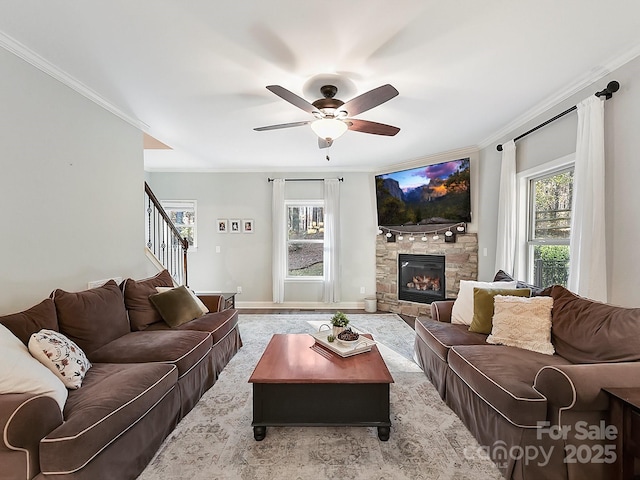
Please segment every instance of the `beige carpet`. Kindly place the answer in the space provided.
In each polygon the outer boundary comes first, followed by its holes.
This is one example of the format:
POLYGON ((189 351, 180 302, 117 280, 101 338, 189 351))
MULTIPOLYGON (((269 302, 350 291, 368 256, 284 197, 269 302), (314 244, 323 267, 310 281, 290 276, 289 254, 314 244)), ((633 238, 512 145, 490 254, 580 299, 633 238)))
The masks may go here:
POLYGON ((175 480, 330 479, 385 479, 404 480, 435 479, 478 480, 501 479, 500 474, 491 461, 477 454, 469 455, 464 452, 477 452, 478 444, 460 421, 441 400, 431 384, 412 359, 414 332, 396 314, 349 315, 353 325, 362 331, 372 333, 395 381, 391 388, 391 436, 388 442, 379 442, 376 428, 350 427, 268 427, 266 438, 260 442, 254 441, 252 427, 252 391, 248 379, 272 333, 310 333, 329 320, 331 314, 314 313, 294 315, 240 315, 240 329, 244 346, 225 368, 218 381, 183 420, 161 447, 153 460, 139 478, 143 480, 175 480))

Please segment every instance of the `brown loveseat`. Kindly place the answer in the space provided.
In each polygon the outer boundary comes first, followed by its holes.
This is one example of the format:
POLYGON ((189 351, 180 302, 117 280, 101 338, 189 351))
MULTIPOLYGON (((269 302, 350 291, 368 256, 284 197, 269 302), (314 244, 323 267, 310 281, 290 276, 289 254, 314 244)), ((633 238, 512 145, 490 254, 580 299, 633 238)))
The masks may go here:
POLYGON ((487 344, 487 335, 470 332, 467 326, 450 323, 453 301, 435 302, 431 305, 431 318, 416 319, 415 355, 420 365, 449 407, 457 414, 481 445, 481 449, 465 449, 465 455, 489 455, 507 479, 569 479, 573 480, 613 478, 612 461, 616 457, 615 443, 604 430, 609 424, 607 395, 601 388, 640 386, 640 310, 612 306, 577 296, 561 286, 554 286, 536 294, 553 297, 551 337, 556 353, 550 355, 508 346, 487 344))
MULTIPOLYGON (((236 310, 213 311, 175 328, 168 327, 148 299, 159 286, 172 287, 172 279, 165 270, 154 277, 140 281, 128 279, 119 286, 112 280, 101 287, 76 293, 57 290, 46 300, 26 311, 0 318, 0 322, 26 345, 32 334, 44 328, 60 332, 77 344, 92 363, 79 389, 69 390, 63 412, 51 396, 18 393, 0 395, 0 424, 3 434, 0 444, 0 479, 133 479, 144 469, 162 442, 217 378, 224 367, 242 345, 236 310)), ((209 296, 208 304, 217 308, 222 302, 209 296)))

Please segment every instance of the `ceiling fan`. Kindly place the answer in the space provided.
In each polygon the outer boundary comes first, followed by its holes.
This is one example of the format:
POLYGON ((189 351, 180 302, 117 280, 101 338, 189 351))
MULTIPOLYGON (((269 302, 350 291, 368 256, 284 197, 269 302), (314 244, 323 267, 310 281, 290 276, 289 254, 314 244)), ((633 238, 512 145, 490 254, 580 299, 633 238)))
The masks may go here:
POLYGON ((334 140, 349 130, 378 135, 393 136, 399 132, 400 128, 380 123, 352 118, 357 115, 373 108, 397 96, 398 92, 393 86, 386 84, 357 96, 346 103, 336 98, 338 87, 331 85, 323 85, 320 90, 323 97, 311 103, 279 85, 271 85, 266 88, 286 101, 314 116, 315 120, 302 121, 254 128, 255 131, 263 131, 309 125, 318 136, 318 148, 326 148, 331 146, 334 140))

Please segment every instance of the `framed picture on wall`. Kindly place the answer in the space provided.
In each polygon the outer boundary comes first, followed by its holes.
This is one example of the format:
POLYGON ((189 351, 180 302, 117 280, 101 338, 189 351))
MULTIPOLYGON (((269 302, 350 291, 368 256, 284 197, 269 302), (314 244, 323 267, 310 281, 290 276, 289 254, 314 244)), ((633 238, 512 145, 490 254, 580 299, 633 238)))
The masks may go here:
POLYGON ((254 231, 254 221, 251 219, 243 219, 242 222, 242 229, 243 233, 253 233, 254 231))
POLYGON ((241 231, 241 220, 239 219, 231 219, 230 222, 229 228, 230 233, 240 233, 241 231))
POLYGON ((227 233, 228 231, 228 220, 226 219, 218 219, 217 222, 217 232, 220 233, 227 233))

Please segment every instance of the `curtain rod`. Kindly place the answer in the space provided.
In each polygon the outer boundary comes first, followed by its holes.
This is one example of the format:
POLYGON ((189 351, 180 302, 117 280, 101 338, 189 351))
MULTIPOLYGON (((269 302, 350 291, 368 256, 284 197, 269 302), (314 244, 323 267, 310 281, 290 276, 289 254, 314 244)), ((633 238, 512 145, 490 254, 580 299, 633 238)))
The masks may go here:
MULTIPOLYGON (((326 179, 320 178, 286 178, 283 180, 291 182, 302 181, 323 181, 326 179)), ((339 177, 341 178, 337 178, 338 181, 343 182, 345 178, 339 177)), ((272 178, 268 178, 268 182, 272 182, 276 179, 272 178)))
MULTIPOLYGON (((542 123, 522 134, 514 138, 514 142, 530 134, 552 122, 577 109, 576 105, 568 109, 548 120, 542 123)), ((613 94, 619 90, 620 86, 619 82, 615 81, 610 81, 606 88, 599 92, 595 93, 595 96, 599 97, 604 96, 606 100, 612 98, 613 94)), ((496 147, 499 152, 503 150, 502 144, 500 144, 496 147)))

